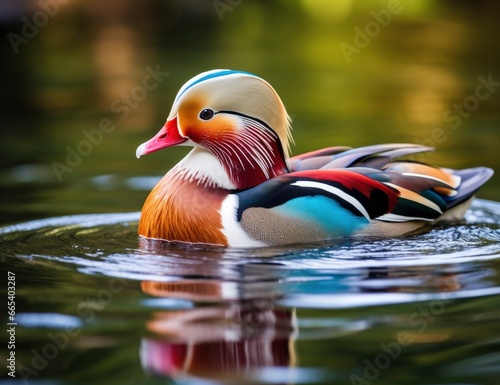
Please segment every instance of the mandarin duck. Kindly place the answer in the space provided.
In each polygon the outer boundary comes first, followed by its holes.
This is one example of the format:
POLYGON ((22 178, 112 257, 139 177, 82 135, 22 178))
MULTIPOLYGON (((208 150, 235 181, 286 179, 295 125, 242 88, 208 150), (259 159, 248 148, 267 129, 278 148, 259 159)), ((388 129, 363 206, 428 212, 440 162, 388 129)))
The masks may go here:
POLYGON ((291 139, 291 120, 282 101, 272 86, 261 78, 248 72, 228 70, 213 70, 197 75, 182 86, 176 96, 166 123, 154 137, 137 148, 137 157, 171 146, 190 146, 195 148, 158 182, 147 198, 142 209, 138 232, 141 237, 173 241, 210 244, 234 247, 252 247, 312 243, 347 237, 393 237, 405 235, 441 221, 462 219, 476 192, 493 174, 493 170, 484 167, 456 170, 435 167, 420 162, 396 159, 433 149, 415 144, 381 144, 352 149, 348 147, 331 147, 288 158, 291 139))

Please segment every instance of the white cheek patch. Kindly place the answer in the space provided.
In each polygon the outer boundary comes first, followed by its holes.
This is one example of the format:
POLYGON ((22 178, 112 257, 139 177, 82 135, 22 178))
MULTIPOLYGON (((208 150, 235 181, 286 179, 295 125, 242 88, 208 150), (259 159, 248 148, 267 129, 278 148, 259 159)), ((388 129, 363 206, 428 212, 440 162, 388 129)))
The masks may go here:
POLYGON ((219 187, 230 190, 235 189, 236 187, 229 178, 226 171, 216 157, 207 150, 200 147, 196 147, 175 167, 178 168, 181 176, 187 180, 199 180, 199 183, 212 187, 219 187))
POLYGON ((238 223, 236 214, 239 203, 238 196, 231 194, 226 197, 222 203, 220 211, 222 226, 222 233, 226 236, 229 246, 236 247, 261 247, 268 245, 252 238, 244 231, 239 223, 238 223))

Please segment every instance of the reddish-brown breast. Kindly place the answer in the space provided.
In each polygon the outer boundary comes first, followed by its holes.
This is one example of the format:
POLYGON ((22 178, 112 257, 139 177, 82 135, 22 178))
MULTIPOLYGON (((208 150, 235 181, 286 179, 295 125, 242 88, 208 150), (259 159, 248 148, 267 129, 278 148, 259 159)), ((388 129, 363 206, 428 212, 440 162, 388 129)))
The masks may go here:
POLYGON ((228 246, 227 240, 221 230, 222 225, 219 210, 224 199, 227 195, 226 190, 200 185, 197 180, 187 181, 175 174, 169 173, 163 177, 150 193, 142 209, 138 232, 142 236, 153 238, 184 242, 217 244, 228 246))

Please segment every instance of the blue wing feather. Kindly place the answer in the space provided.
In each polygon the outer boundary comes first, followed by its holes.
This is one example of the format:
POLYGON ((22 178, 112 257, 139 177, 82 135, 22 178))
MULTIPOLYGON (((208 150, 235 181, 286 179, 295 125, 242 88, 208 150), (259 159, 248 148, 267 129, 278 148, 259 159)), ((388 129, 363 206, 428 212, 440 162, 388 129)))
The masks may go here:
POLYGON ((333 237, 343 237, 351 235, 354 232, 361 229, 370 223, 364 216, 355 215, 352 211, 343 208, 336 200, 323 196, 317 195, 315 196, 307 196, 296 198, 274 208, 278 212, 296 219, 297 218, 314 223, 322 229, 326 233, 333 237))

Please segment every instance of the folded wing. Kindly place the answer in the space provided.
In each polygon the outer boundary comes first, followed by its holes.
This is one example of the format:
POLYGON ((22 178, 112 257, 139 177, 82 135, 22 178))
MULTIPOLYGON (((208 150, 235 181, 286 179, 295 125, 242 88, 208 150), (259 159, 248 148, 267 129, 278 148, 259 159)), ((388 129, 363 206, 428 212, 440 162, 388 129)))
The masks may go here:
POLYGON ((254 239, 270 245, 311 242, 349 236, 369 225, 371 220, 392 210, 397 203, 399 193, 394 189, 363 174, 347 170, 311 170, 290 173, 270 180, 252 189, 237 193, 239 204, 237 212, 237 219, 244 231, 254 239))
POLYGON ((436 221, 453 208, 469 200, 474 194, 494 173, 491 169, 481 167, 457 171, 430 166, 419 162, 397 160, 396 158, 432 150, 432 148, 409 144, 386 144, 352 149, 344 147, 335 147, 303 154, 290 160, 291 173, 270 180, 254 188, 236 193, 238 200, 237 219, 244 231, 253 238, 267 244, 303 243, 349 236, 382 222, 400 226, 402 222, 427 223, 436 221))

